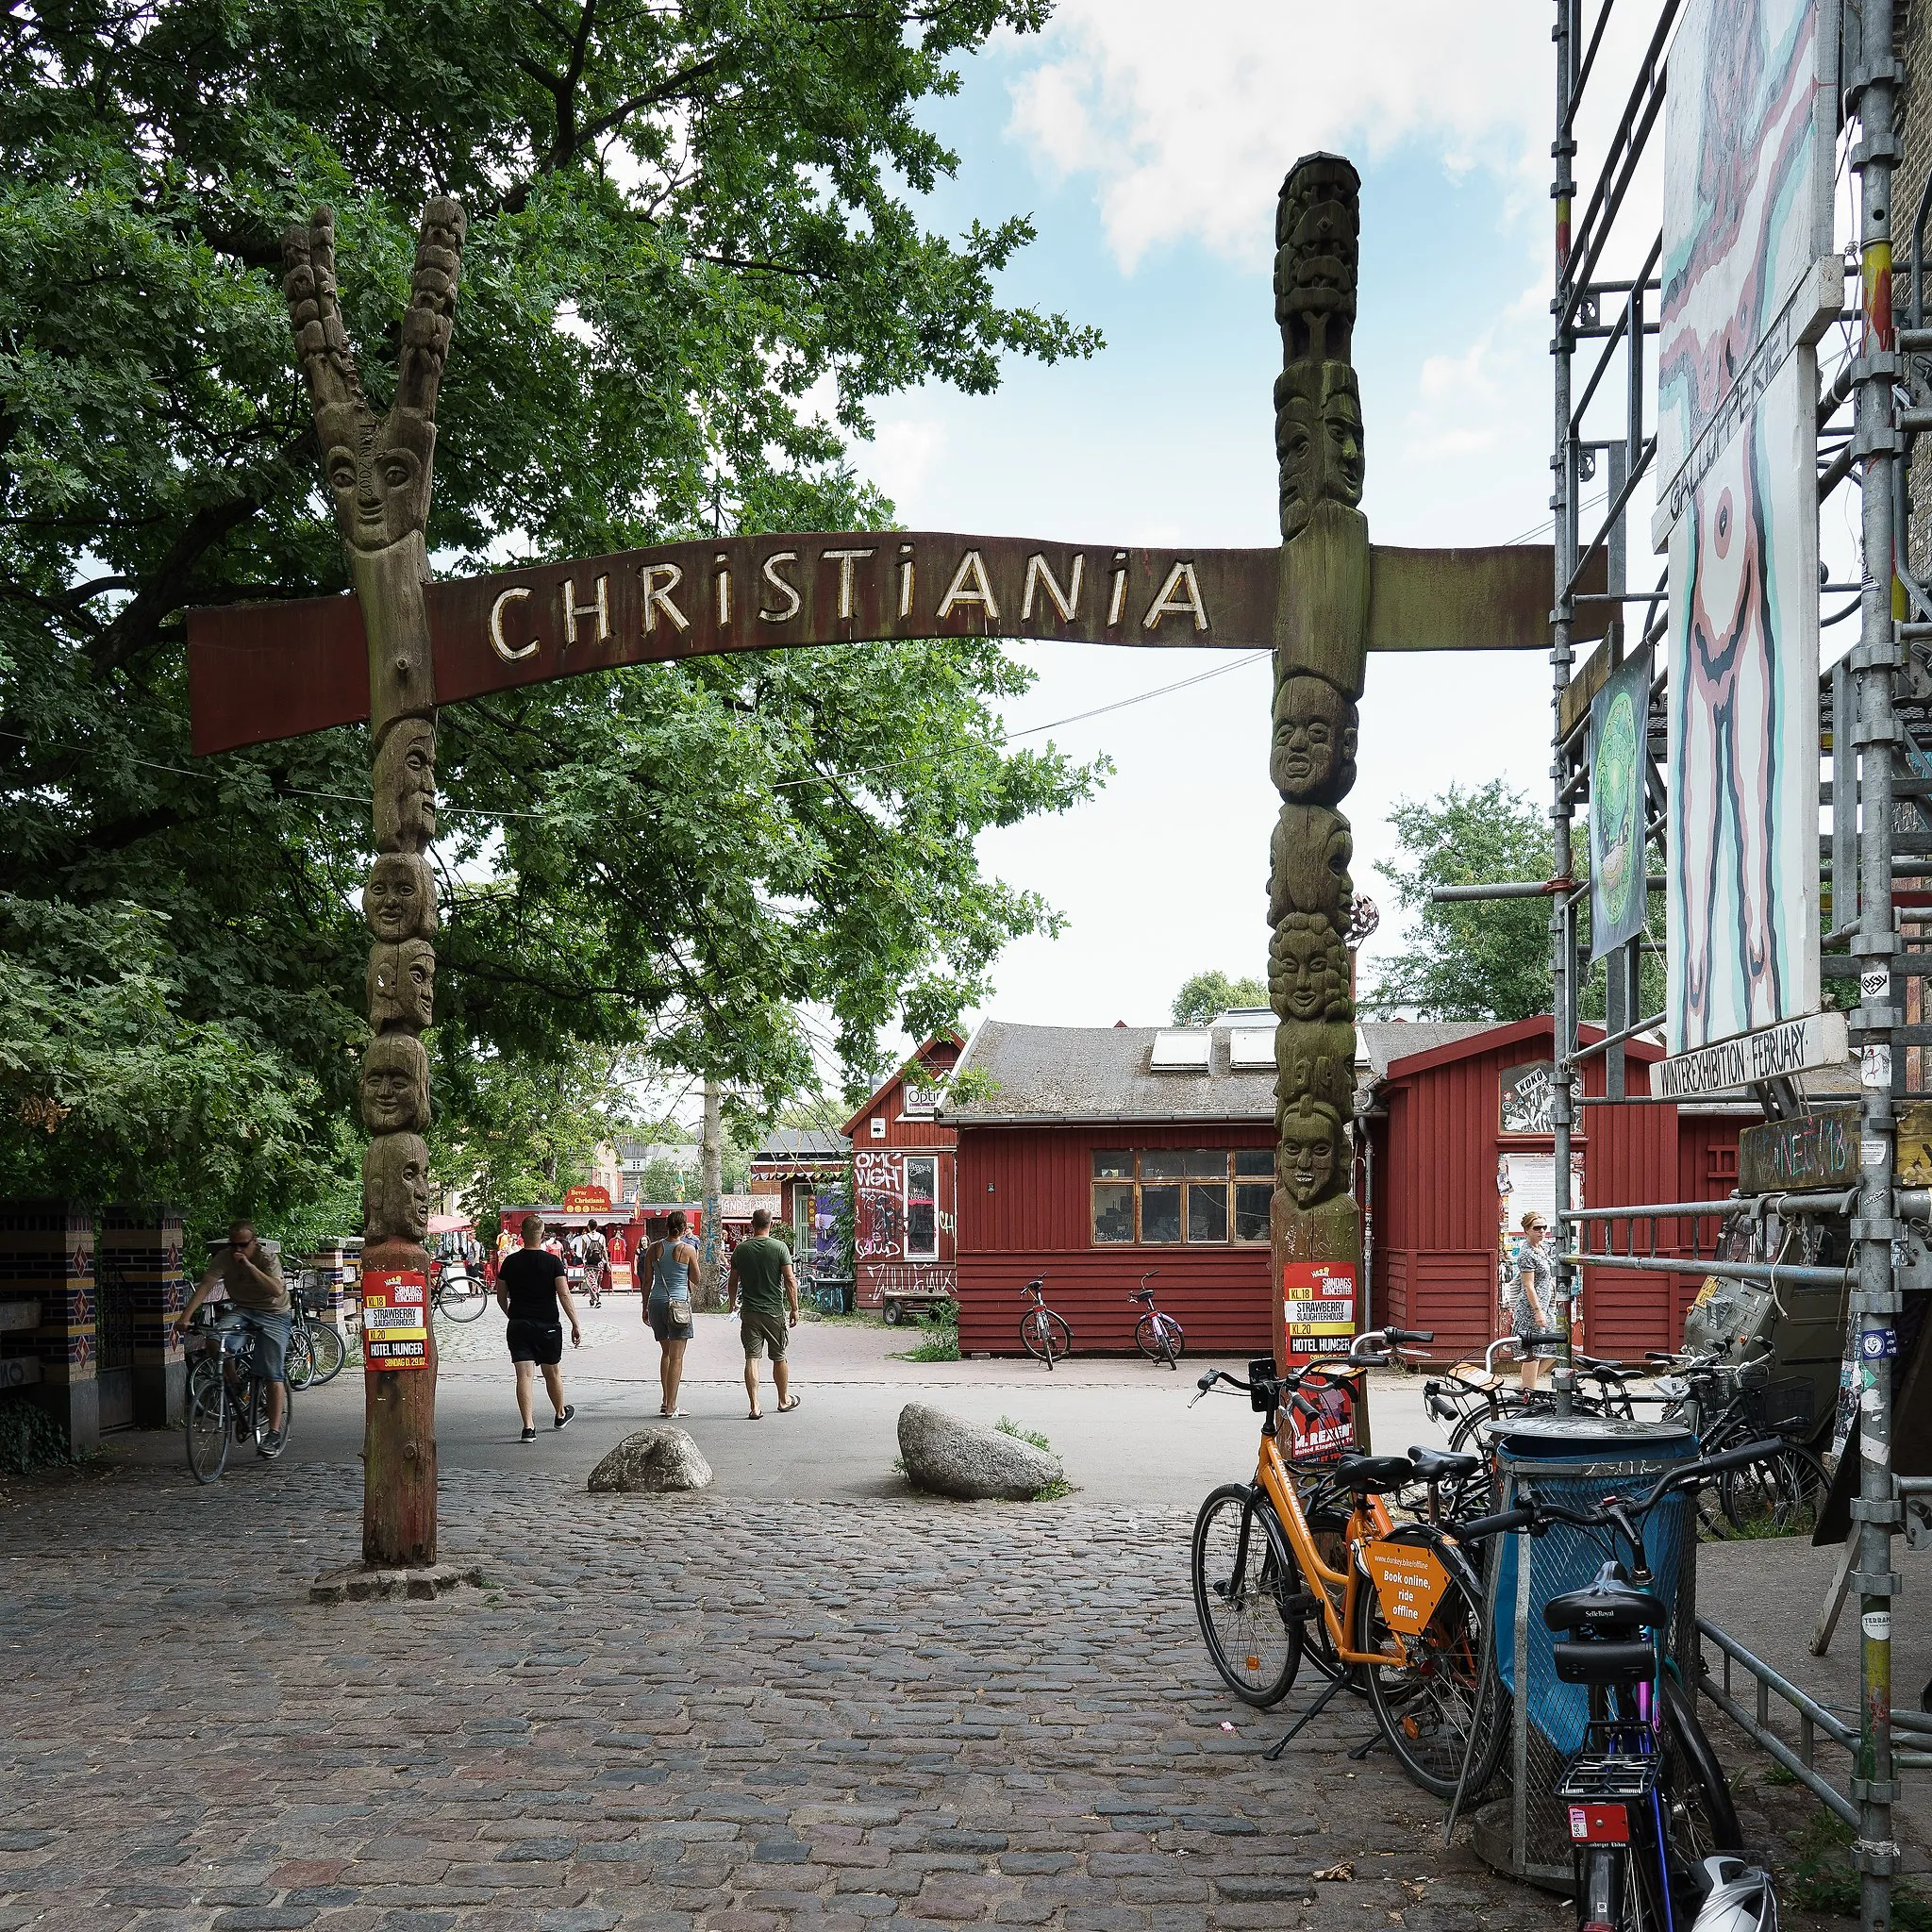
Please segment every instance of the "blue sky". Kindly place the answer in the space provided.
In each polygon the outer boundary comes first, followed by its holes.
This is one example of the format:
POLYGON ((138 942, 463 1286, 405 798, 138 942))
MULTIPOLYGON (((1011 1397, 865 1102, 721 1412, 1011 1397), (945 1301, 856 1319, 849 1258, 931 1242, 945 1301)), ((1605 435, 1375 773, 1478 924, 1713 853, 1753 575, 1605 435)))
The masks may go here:
MULTIPOLYGON (((1006 275, 1002 294, 1099 325, 1108 346, 1089 364, 1016 365, 991 398, 922 390, 881 408, 875 442, 854 453, 909 525, 1095 541, 1260 544, 1275 541, 1271 386, 1281 361, 1270 291, 1273 203, 1286 166, 1315 146, 1345 151, 1363 172, 1363 290, 1355 347, 1367 424, 1367 511, 1377 541, 1415 544, 1502 542, 1528 535, 1548 517, 1549 8, 1533 0, 1327 9, 1229 0, 1177 11, 1149 0, 1069 0, 1046 37, 1003 40, 967 70, 962 94, 931 116, 963 160, 929 210, 943 226, 1029 211, 1041 236, 1006 275)), ((1118 769, 1099 799, 1070 815, 986 837, 982 861, 1012 883, 1039 890, 1069 918, 1061 937, 1019 943, 1001 959, 990 1011, 1017 1022, 1155 1024, 1188 974, 1206 967, 1259 972, 1266 955, 1262 888, 1276 799, 1266 776, 1268 672, 1261 655, 1023 645, 1040 681, 1007 715, 1019 732, 1226 665, 1233 668, 1191 689, 1052 732, 1053 741, 1082 758, 1105 750, 1118 769)), ((1389 901, 1373 867, 1392 849, 1384 817, 1395 801, 1500 774, 1543 799, 1549 671, 1540 656, 1372 660, 1354 818, 1357 886, 1389 901)))

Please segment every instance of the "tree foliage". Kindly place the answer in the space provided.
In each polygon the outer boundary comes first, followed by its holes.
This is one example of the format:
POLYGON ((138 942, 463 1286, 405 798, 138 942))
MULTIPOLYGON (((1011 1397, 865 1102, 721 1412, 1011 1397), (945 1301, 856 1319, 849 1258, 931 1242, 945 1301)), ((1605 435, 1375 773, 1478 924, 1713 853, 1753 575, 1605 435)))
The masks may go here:
POLYGON ((1174 999, 1172 1011, 1174 1025, 1194 1026, 1207 1025, 1221 1013, 1234 1008, 1268 1008, 1271 999, 1265 981, 1250 976, 1235 978, 1217 969, 1196 974, 1184 982, 1174 999))
MULTIPOLYGON (((1358 999, 1363 1014, 1387 1017, 1399 1012, 1420 1019, 1512 1021, 1551 1012, 1553 1001, 1548 896, 1433 905, 1429 895, 1440 887, 1549 879, 1555 860, 1548 817, 1524 795, 1497 778, 1472 790, 1456 785, 1427 803, 1401 801, 1391 815, 1405 861, 1377 863, 1376 871, 1393 886, 1398 905, 1415 920, 1415 939, 1407 948, 1386 958, 1358 999)), ((1590 968, 1588 899, 1579 905, 1580 1017, 1599 1021, 1604 1014, 1606 968, 1590 968)), ((1662 967, 1655 955, 1644 958, 1641 1002, 1647 1013, 1662 1007, 1662 967)), ((1587 869, 1588 846, 1579 824, 1574 845, 1579 878, 1587 869)), ((1652 896, 1652 919, 1661 923, 1659 898, 1652 896)))
MULTIPOLYGON (((430 549, 445 575, 732 529, 839 527, 891 520, 850 466, 874 398, 925 379, 991 390, 1006 355, 1087 355, 1091 333, 996 299, 994 278, 1032 233, 1018 218, 949 239, 924 227, 912 202, 956 165, 919 117, 990 33, 1040 25, 1041 0, 697 0, 654 8, 517 0, 101 0, 85 9, 25 0, 0 21, 0 892, 45 909, 18 927, 8 998, 25 1016, 22 1079, 38 1093, 134 1092, 193 1136, 108 1141, 98 1161, 69 1160, 16 1110, 0 1122, 8 1174, 82 1191, 300 1192, 299 1174, 338 1175, 360 1038, 363 940, 353 904, 369 858, 366 732, 344 728, 196 763, 189 755, 182 616, 188 606, 333 592, 346 582, 279 295, 279 230, 324 202, 337 211, 342 308, 369 375, 392 363, 421 200, 452 192, 471 215, 455 345, 441 387, 430 549), (123 960, 70 965, 74 931, 122 908, 167 914, 123 960), (118 1063, 80 1066, 87 1035, 46 1015, 73 999, 101 1009, 118 1063)), ((446 908, 438 1008, 439 1147, 492 1188, 523 1186, 491 1138, 626 1054, 720 1076, 770 1104, 810 1072, 793 1004, 821 1001, 852 1064, 870 1065, 883 1026, 925 1032, 985 994, 989 964, 1010 937, 1052 926, 1049 908, 977 872, 977 831, 1075 803, 1098 775, 1052 754, 1008 752, 992 708, 1025 681, 993 645, 971 641, 691 662, 586 678, 444 710, 440 747, 446 908)), ((577 1126, 529 1158, 565 1173, 583 1137, 577 1126)))

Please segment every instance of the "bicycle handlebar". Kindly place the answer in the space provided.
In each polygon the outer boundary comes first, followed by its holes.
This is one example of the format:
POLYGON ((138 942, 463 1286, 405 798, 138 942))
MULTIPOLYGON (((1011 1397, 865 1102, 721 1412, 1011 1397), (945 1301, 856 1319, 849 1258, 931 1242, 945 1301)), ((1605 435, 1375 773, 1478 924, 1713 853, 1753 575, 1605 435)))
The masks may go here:
POLYGON ((1646 1493, 1633 1500, 1610 1496, 1594 1508, 1580 1510, 1535 1498, 1509 1510, 1450 1525, 1457 1541, 1474 1541, 1524 1528, 1538 1531, 1558 1521, 1585 1528, 1616 1527, 1618 1516, 1642 1517, 1672 1494, 1699 1487, 1716 1474, 1778 1455, 1787 1446, 1781 1438, 1769 1438, 1720 1452, 1666 1472, 1646 1493))

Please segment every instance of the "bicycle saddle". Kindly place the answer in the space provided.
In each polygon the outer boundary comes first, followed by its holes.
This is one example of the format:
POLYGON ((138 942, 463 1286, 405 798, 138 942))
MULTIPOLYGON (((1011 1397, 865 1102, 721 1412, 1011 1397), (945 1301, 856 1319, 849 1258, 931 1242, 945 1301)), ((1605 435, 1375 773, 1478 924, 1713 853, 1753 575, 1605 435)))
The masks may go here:
POLYGON ((1345 1455, 1336 1461, 1330 1473, 1337 1484, 1361 1494, 1381 1494, 1397 1490, 1418 1479, 1416 1467, 1407 1457, 1345 1455))
POLYGON ((1634 1638, 1641 1632, 1667 1627, 1670 1610, 1655 1593, 1633 1587, 1611 1563, 1606 1563, 1589 1588, 1558 1594, 1546 1604, 1542 1614, 1546 1626, 1554 1632, 1581 1633, 1611 1641, 1634 1638))
POLYGON ((1420 1446, 1410 1446, 1408 1457, 1413 1478, 1432 1483, 1459 1481, 1474 1474, 1480 1466, 1480 1458, 1473 1455, 1435 1450, 1420 1446))
POLYGON ((1130 1291, 1130 1301, 1146 1303, 1151 1306, 1156 1291, 1151 1289, 1140 1289, 1130 1291))

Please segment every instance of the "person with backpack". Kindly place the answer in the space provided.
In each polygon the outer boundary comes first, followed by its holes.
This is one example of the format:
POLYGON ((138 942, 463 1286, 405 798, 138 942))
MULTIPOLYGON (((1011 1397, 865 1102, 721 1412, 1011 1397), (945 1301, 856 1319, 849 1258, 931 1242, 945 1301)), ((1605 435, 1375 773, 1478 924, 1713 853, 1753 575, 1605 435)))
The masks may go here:
POLYGON ((698 1250, 684 1239, 688 1218, 680 1208, 668 1215, 666 1237, 649 1244, 641 1270, 646 1286, 643 1312, 660 1347, 661 1416, 671 1420, 683 1415, 678 1400, 686 1347, 693 1336, 692 1290, 701 1264, 698 1250))

